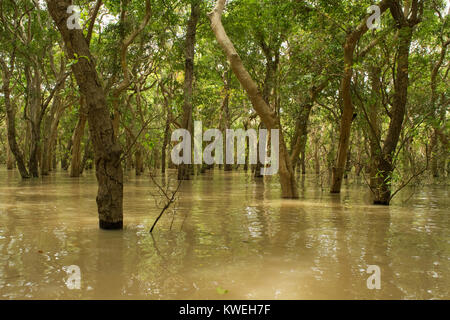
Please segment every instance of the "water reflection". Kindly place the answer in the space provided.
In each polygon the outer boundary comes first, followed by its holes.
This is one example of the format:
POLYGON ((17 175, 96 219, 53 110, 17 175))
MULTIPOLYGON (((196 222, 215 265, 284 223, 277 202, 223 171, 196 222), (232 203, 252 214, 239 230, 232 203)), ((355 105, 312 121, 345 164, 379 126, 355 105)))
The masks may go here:
POLYGON ((406 298, 435 299, 449 298, 450 249, 448 203, 448 189, 441 187, 426 187, 410 198, 407 190, 390 208, 370 206, 370 197, 365 187, 350 183, 340 196, 320 192, 314 176, 301 177, 303 186, 300 200, 281 200, 276 180, 255 181, 249 173, 208 172, 182 185, 176 218, 163 217, 152 237, 147 231, 159 212, 150 193, 156 193, 148 177, 128 177, 125 187, 125 230, 116 232, 98 231, 95 197, 96 189, 95 177, 91 174, 79 179, 70 179, 60 172, 41 179, 22 182, 16 173, 0 169, 0 297, 4 299, 18 298, 189 299, 322 299, 406 298), (81 269, 81 290, 69 290, 64 282, 68 277, 64 268, 75 264, 81 269), (380 265, 382 290, 369 290, 366 285, 368 265, 380 265), (222 294, 217 288, 228 289, 228 294, 222 294))

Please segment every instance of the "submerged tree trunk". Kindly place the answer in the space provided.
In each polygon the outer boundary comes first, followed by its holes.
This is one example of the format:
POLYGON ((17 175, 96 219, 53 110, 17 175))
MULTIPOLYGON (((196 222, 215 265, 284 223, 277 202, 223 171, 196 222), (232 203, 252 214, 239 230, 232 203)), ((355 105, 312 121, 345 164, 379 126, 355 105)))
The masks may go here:
POLYGON ((170 123, 169 112, 168 110, 165 126, 163 142, 161 150, 161 172, 164 173, 166 172, 166 162, 167 147, 169 143, 170 137, 170 123))
POLYGON ((381 67, 371 66, 369 72, 372 90, 373 100, 373 104, 369 106, 370 108, 368 115, 369 132, 370 144, 370 158, 369 162, 370 174, 370 186, 371 190, 375 190, 377 182, 377 159, 379 159, 382 151, 381 148, 381 130, 379 118, 379 114, 381 99, 381 67))
MULTIPOLYGON (((161 83, 160 86, 161 92, 163 96, 164 100, 164 105, 166 109, 166 119, 165 123, 164 136, 161 151, 161 172, 164 174, 166 171, 167 162, 166 158, 167 152, 167 147, 169 146, 170 140, 170 127, 172 120, 172 114, 168 94, 166 91, 163 83, 161 83)), ((169 163, 171 163, 171 160, 169 160, 169 163)))
MULTIPOLYGON (((439 110, 441 106, 438 102, 438 91, 437 93, 438 77, 439 71, 443 64, 444 64, 448 46, 450 45, 450 40, 444 41, 441 34, 441 41, 442 47, 440 55, 438 60, 433 66, 431 74, 431 79, 430 83, 431 89, 431 105, 435 116, 440 118, 440 121, 445 129, 445 124, 446 110, 445 105, 442 109, 440 113, 439 110)), ((439 166, 438 164, 440 156, 439 151, 439 141, 438 137, 439 133, 439 129, 436 125, 434 126, 430 144, 431 150, 431 166, 433 177, 438 178, 440 174, 439 173, 439 166)))
POLYGON ((409 80, 408 73, 409 61, 409 53, 412 37, 412 29, 408 24, 399 29, 399 34, 398 38, 399 44, 397 56, 397 71, 395 85, 395 92, 391 120, 387 136, 381 153, 377 160, 377 176, 375 190, 374 204, 389 205, 391 198, 391 192, 392 174, 394 169, 393 164, 393 158, 398 142, 402 128, 406 111, 407 95, 409 80))
POLYGON ((7 160, 6 162, 7 170, 13 170, 14 168, 15 161, 14 156, 11 151, 11 150, 8 143, 6 146, 7 152, 7 160))
POLYGON ((25 66, 25 72, 28 92, 30 97, 28 103, 28 118, 31 128, 30 144, 29 163, 28 165, 30 173, 32 177, 39 177, 39 154, 41 131, 41 102, 41 84, 42 84, 40 72, 37 66, 34 66, 34 76, 29 66, 25 66))
POLYGON ((144 164, 143 159, 142 150, 140 146, 136 146, 135 157, 135 172, 136 176, 141 176, 144 169, 144 164))
POLYGON ((52 168, 52 164, 55 144, 57 136, 57 130, 59 123, 61 117, 64 109, 61 103, 61 96, 58 94, 56 94, 53 101, 52 106, 49 113, 45 119, 44 124, 43 150, 41 160, 41 175, 48 175, 52 168))
MULTIPOLYGON (((344 70, 340 90, 343 101, 343 110, 340 127, 340 136, 338 149, 338 153, 335 166, 332 170, 332 174, 331 193, 340 193, 345 169, 350 141, 351 126, 353 119, 354 109, 351 92, 351 82, 353 75, 354 51, 359 40, 368 30, 367 22, 371 15, 371 14, 364 18, 362 22, 351 32, 347 34, 346 41, 344 45, 344 70)), ((382 13, 388 9, 389 0, 383 0, 378 5, 382 13)))
POLYGON ((86 140, 84 148, 84 152, 80 167, 80 175, 83 174, 84 170, 86 169, 87 161, 91 157, 90 146, 90 138, 89 136, 86 140))
POLYGON ((297 119, 292 147, 291 148, 291 161, 293 165, 299 162, 299 156, 303 154, 306 147, 307 134, 309 118, 311 111, 312 107, 312 103, 307 103, 309 104, 302 105, 297 119))
MULTIPOLYGON (((193 92, 194 70, 194 63, 195 49, 197 26, 200 15, 200 1, 196 0, 191 0, 191 14, 187 26, 187 30, 185 44, 185 67, 184 90, 184 99, 183 112, 182 127, 190 132, 192 137, 193 127, 193 121, 192 117, 193 107, 193 92)), ((178 168, 178 180, 189 180, 190 178, 192 164, 181 163, 178 168)))
POLYGON ((320 173, 320 166, 319 149, 319 145, 318 141, 315 145, 314 155, 315 171, 316 175, 319 175, 320 173))
POLYGON ((81 144, 84 134, 87 117, 85 109, 85 99, 83 96, 80 100, 79 118, 72 137, 72 155, 70 169, 70 177, 79 177, 81 173, 81 144))
MULTIPOLYGON (((265 160, 258 152, 257 158, 258 160, 254 168, 254 177, 257 178, 262 178, 264 177, 262 173, 261 172, 264 167, 264 164, 265 160)), ((266 129, 266 128, 263 122, 261 121, 258 128, 259 130, 263 130, 266 129)), ((259 151, 260 146, 260 142, 258 138, 257 147, 259 151)))
POLYGON ((3 78, 3 82, 2 89, 4 97, 6 113, 7 127, 8 144, 11 151, 14 155, 17 165, 20 174, 23 179, 29 178, 29 174, 26 167, 23 155, 20 149, 16 139, 16 131, 15 122, 16 108, 12 105, 10 97, 10 81, 14 67, 14 55, 10 62, 11 66, 10 70, 4 60, 0 56, 0 62, 2 69, 3 78))
POLYGON ((390 124, 383 148, 377 161, 377 176, 375 189, 374 204, 389 205, 391 200, 391 194, 392 176, 394 168, 394 157, 401 132, 406 112, 406 107, 408 95, 409 77, 409 56, 414 26, 420 22, 420 16, 422 11, 419 7, 424 4, 418 0, 413 0, 412 7, 414 9, 409 17, 409 11, 405 15, 398 0, 392 1, 391 10, 392 15, 397 22, 398 34, 398 45, 396 63, 397 66, 394 84, 395 91, 393 101, 390 124))
POLYGON ((301 171, 304 176, 306 173, 306 140, 307 136, 305 136, 305 141, 304 141, 301 153, 301 161, 300 163, 301 167, 301 171))
POLYGON ((298 198, 298 191, 295 179, 295 173, 293 169, 289 154, 287 150, 283 132, 282 131, 279 117, 273 109, 268 105, 259 91, 257 86, 244 66, 233 44, 227 35, 221 21, 221 17, 225 4, 226 0, 218 0, 214 9, 209 15, 211 22, 211 27, 215 35, 218 42, 223 49, 231 65, 232 70, 246 91, 248 96, 251 101, 254 108, 268 129, 278 129, 280 141, 279 156, 279 174, 283 198, 298 198))
POLYGON ((69 139, 68 143, 67 144, 67 148, 65 148, 65 147, 62 140, 60 139, 59 141, 60 153, 64 154, 63 155, 61 158, 61 168, 65 171, 67 171, 69 167, 69 154, 71 153, 72 147, 72 139, 69 139))
POLYGON ((99 226, 103 229, 123 229, 123 174, 121 162, 122 149, 116 139, 106 100, 105 93, 101 85, 95 68, 94 61, 89 49, 88 44, 81 30, 68 30, 67 25, 67 19, 71 16, 67 12, 67 7, 73 3, 69 0, 47 0, 48 9, 59 30, 66 45, 67 52, 70 59, 74 59, 76 53, 79 58, 77 63, 71 66, 81 92, 86 98, 89 127, 95 154, 95 166, 99 189, 98 187, 97 201, 99 217, 99 226))
MULTIPOLYGON (((222 76, 224 84, 224 98, 222 104, 222 117, 224 125, 225 132, 224 137, 227 142, 227 137, 226 130, 231 128, 231 120, 229 108, 230 96, 230 90, 231 72, 227 70, 222 76)), ((224 165, 224 171, 232 171, 233 167, 233 164, 229 164, 225 162, 224 165)), ((226 152, 231 151, 234 157, 234 150, 227 150, 225 142, 224 144, 224 159, 227 159, 227 155, 226 152)))

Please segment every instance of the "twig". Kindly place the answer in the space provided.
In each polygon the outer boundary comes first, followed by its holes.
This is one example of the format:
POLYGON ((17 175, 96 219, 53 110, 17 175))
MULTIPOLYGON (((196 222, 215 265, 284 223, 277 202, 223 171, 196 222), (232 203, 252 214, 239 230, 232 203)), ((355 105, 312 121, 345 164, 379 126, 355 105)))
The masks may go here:
POLYGON ((155 180, 152 174, 150 174, 150 176, 153 182, 158 188, 162 194, 166 197, 167 201, 160 213, 154 222, 150 230, 150 233, 152 233, 156 225, 165 212, 176 200, 176 195, 181 185, 182 181, 179 181, 178 184, 177 188, 173 191, 171 196, 169 198, 168 191, 164 190, 155 180))

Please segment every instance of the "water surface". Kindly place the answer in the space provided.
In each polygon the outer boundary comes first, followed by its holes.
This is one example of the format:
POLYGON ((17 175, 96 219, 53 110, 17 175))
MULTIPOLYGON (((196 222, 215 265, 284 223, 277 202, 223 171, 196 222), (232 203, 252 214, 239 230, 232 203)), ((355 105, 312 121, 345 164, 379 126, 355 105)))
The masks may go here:
POLYGON ((314 175, 303 180, 300 200, 281 200, 277 180, 267 178, 264 184, 243 173, 210 172, 182 185, 175 217, 168 215, 162 218, 152 237, 148 231, 159 212, 152 195, 157 191, 148 176, 126 178, 124 193, 124 231, 99 231, 95 198, 97 186, 93 173, 78 179, 69 178, 65 172, 53 173, 47 177, 22 182, 17 173, 0 168, 0 299, 7 299, 319 299, 450 299, 450 233, 449 192, 447 187, 435 186, 418 189, 411 197, 411 190, 405 190, 391 207, 372 206, 369 192, 362 184, 354 183, 345 186, 341 195, 330 195, 319 188, 314 175), (68 277, 65 267, 78 265, 81 273, 81 290, 70 290, 65 283, 68 277), (381 270, 381 290, 369 290, 366 283, 369 276, 366 272, 368 265, 378 265, 381 270))

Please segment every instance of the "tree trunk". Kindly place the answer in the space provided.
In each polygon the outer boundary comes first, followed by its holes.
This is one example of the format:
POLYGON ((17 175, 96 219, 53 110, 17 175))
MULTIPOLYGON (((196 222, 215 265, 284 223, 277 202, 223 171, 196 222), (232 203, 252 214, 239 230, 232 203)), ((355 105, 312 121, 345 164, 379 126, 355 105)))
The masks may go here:
MULTIPOLYGON (((246 137, 245 140, 246 147, 245 156, 245 162, 243 170, 246 172, 249 170, 249 137, 246 137)), ((244 125, 245 132, 246 131, 248 130, 248 122, 245 122, 244 125)))
POLYGON ((140 147, 141 146, 136 146, 135 157, 135 172, 136 176, 141 176, 141 175, 143 171, 143 160, 142 151, 140 147))
POLYGON ((246 91, 248 96, 252 103, 253 107, 269 130, 278 129, 280 138, 279 163, 279 174, 283 198, 298 198, 298 192, 293 169, 290 157, 287 151, 284 135, 282 131, 279 117, 268 105, 259 91, 257 86, 244 66, 243 63, 230 39, 229 39, 223 26, 221 20, 222 13, 225 5, 226 0, 218 0, 214 9, 209 15, 211 22, 211 27, 215 35, 218 42, 223 49, 231 65, 232 70, 246 91))
POLYGON ((39 177, 39 154, 41 130, 41 91, 41 85, 42 83, 40 73, 37 66, 34 67, 34 75, 33 75, 29 66, 25 66, 25 72, 28 90, 30 95, 30 98, 28 102, 28 118, 31 128, 29 163, 29 171, 32 177, 39 177))
POLYGON ((7 160, 6 164, 7 166, 7 170, 13 170, 14 168, 15 161, 14 156, 11 151, 9 144, 6 144, 7 154, 7 160))
MULTIPOLYGON (((439 71, 441 67, 444 63, 447 52, 447 48, 450 44, 450 39, 444 42, 442 39, 442 47, 439 59, 434 65, 432 69, 431 76, 430 87, 431 85, 431 100, 432 110, 435 110, 435 116, 440 118, 442 124, 445 129, 445 124, 446 108, 442 108, 442 110, 439 114, 438 96, 437 88, 438 82, 438 77, 439 71)), ((434 126, 430 144, 431 150, 431 168, 433 177, 438 178, 439 176, 439 166, 438 164, 440 156, 439 153, 439 145, 438 134, 439 130, 437 126, 434 126)), ((445 157, 444 160, 445 163, 445 157)))
POLYGON ((169 112, 168 110, 165 126, 163 142, 161 150, 161 172, 164 173, 166 172, 166 163, 167 145, 168 147, 170 136, 169 138, 170 132, 170 123, 169 112))
POLYGON ((53 154, 57 133, 58 124, 61 117, 64 109, 61 103, 61 98, 59 94, 56 94, 53 101, 49 114, 45 117, 44 126, 43 149, 41 160, 41 175, 48 175, 52 168, 53 154))
MULTIPOLYGON (((258 160, 255 166, 254 170, 254 178, 262 178, 264 177, 261 172, 262 170, 260 169, 264 168, 264 165, 265 159, 260 157, 260 155, 258 152, 257 158, 258 160)), ((266 128, 263 122, 261 121, 258 128, 259 130, 266 129, 266 128)), ((259 151, 260 146, 260 142, 258 138, 257 147, 259 151)))
POLYGON ((299 156, 303 154, 306 148, 307 134, 309 118, 311 113, 312 107, 312 103, 307 103, 309 104, 302 105, 297 119, 292 147, 291 148, 291 160, 293 165, 298 162, 299 156))
MULTIPOLYGON (((222 110, 225 135, 224 133, 225 141, 227 141, 227 137, 226 130, 231 128, 231 119, 229 109, 230 94, 230 90, 231 72, 227 70, 222 76, 224 84, 224 98, 222 104, 222 110)), ((233 167, 233 164, 228 164, 225 160, 224 167, 224 171, 232 171, 233 167)), ((234 157, 234 150, 227 150, 225 142, 224 147, 225 152, 223 153, 224 159, 228 159, 227 158, 226 152, 231 151, 234 157)))
POLYGON ((382 151, 381 148, 381 125, 379 119, 379 114, 381 98, 381 68, 376 66, 371 66, 369 70, 369 74, 371 83, 373 99, 374 103, 370 107, 368 114, 369 121, 370 155, 369 165, 370 171, 370 186, 373 191, 376 188, 377 172, 377 159, 379 159, 382 151))
POLYGON ((318 141, 315 145, 315 151, 314 155, 315 163, 315 171, 316 175, 319 175, 320 173, 320 166, 319 149, 319 145, 318 141))
POLYGON ((436 129, 434 129, 432 135, 430 146, 431 152, 431 166, 432 174, 434 178, 438 178, 439 176, 439 168, 438 164, 439 156, 439 144, 436 129))
MULTIPOLYGON (((335 166, 332 170, 332 174, 331 193, 340 193, 347 157, 350 141, 350 137, 352 121, 353 120, 354 108, 352 101, 351 88, 351 82, 353 75, 354 51, 359 40, 368 30, 367 22, 372 13, 364 18, 362 22, 351 32, 347 34, 346 41, 344 45, 344 70, 340 90, 343 101, 343 110, 340 127, 340 135, 338 153, 335 166)), ((378 5, 382 13, 387 10, 390 0, 383 0, 378 5)))
POLYGON ((72 140, 71 138, 68 142, 67 147, 66 149, 61 139, 59 143, 60 148, 60 152, 63 154, 61 158, 61 168, 65 171, 67 171, 69 167, 69 154, 71 153, 72 147, 72 140))
MULTIPOLYGON (((195 49, 197 26, 200 15, 200 1, 196 0, 191 0, 191 14, 187 26, 187 30, 185 42, 185 67, 184 90, 184 99, 183 112, 182 127, 190 132, 192 139, 193 127, 193 121, 192 117, 193 107, 193 91, 194 69, 194 63, 195 49)), ((192 164, 185 164, 183 163, 178 166, 178 180, 190 180, 191 171, 193 167, 192 164)))
POLYGON ((87 116, 85 112, 85 99, 81 97, 80 102, 79 118, 72 137, 72 155, 70 169, 70 177, 79 177, 81 173, 81 143, 84 135, 85 127, 87 119, 87 116))
POLYGON ((89 136, 86 140, 84 148, 84 152, 80 167, 80 175, 83 174, 84 171, 86 167, 87 161, 89 158, 90 160, 90 138, 89 136))
POLYGON ((81 30, 68 30, 67 25, 67 19, 71 16, 67 12, 67 7, 73 3, 69 0, 47 0, 47 7, 61 34, 66 46, 68 58, 75 59, 75 52, 79 58, 77 63, 71 66, 81 92, 86 98, 90 134, 95 152, 95 162, 96 176, 99 184, 97 199, 99 218, 99 226, 103 229, 123 229, 123 173, 121 163, 122 150, 116 139, 106 100, 105 93, 101 85, 95 68, 94 61, 89 49, 88 44, 81 30))
MULTIPOLYGON (((398 33, 398 46, 396 63, 397 67, 394 84, 395 90, 391 115, 391 119, 387 135, 379 158, 377 162, 377 177, 374 201, 374 204, 389 205, 391 200, 391 193, 392 175, 394 168, 393 159, 402 129, 406 111, 409 81, 409 55, 414 25, 420 22, 418 18, 420 10, 413 10, 415 11, 410 18, 405 17, 398 1, 393 1, 391 8, 391 12, 397 23, 398 33)), ((413 0, 414 2, 413 7, 417 8, 417 0, 413 0)))
POLYGON ((20 174, 23 179, 29 178, 29 174, 26 168, 23 156, 16 139, 16 131, 15 122, 16 108, 12 105, 10 97, 10 81, 14 67, 14 55, 11 60, 11 69, 10 71, 3 59, 0 56, 0 63, 2 68, 3 74, 3 82, 2 89, 3 93, 6 112, 8 142, 10 150, 14 155, 17 165, 20 174))
POLYGON ((304 176, 306 173, 306 140, 302 148, 301 157, 301 171, 304 176))

